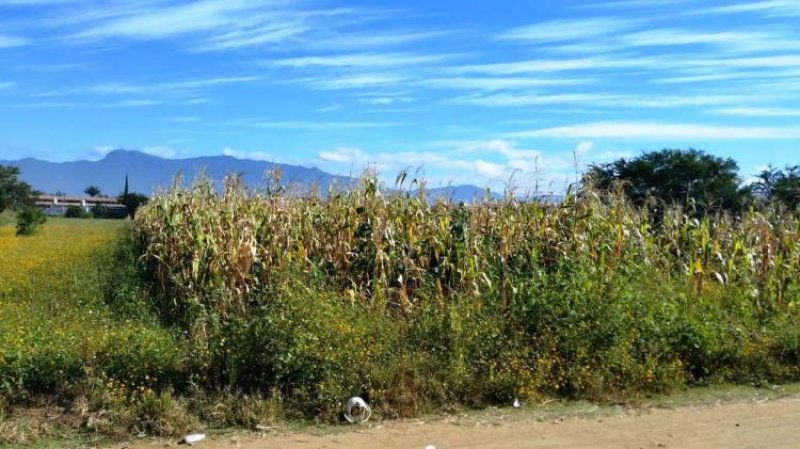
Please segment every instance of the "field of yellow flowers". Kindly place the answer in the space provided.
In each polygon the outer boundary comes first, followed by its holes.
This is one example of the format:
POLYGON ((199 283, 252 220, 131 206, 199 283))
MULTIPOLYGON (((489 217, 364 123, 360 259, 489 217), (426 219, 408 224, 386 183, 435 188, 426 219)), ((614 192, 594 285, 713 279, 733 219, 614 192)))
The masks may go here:
POLYGON ((92 385, 121 385, 127 392, 136 391, 143 394, 158 383, 166 371, 174 369, 177 359, 173 337, 155 323, 121 314, 108 304, 116 274, 110 269, 116 243, 127 224, 121 221, 51 219, 35 236, 17 237, 12 224, 0 225, 0 423, 3 418, 3 405, 28 404, 42 397, 57 398, 71 398, 91 390, 92 385))
POLYGON ((42 277, 73 264, 79 264, 85 261, 101 248, 116 239, 125 222, 84 220, 76 221, 51 219, 51 222, 36 235, 28 238, 15 237, 15 229, 13 225, 0 226, 0 253, 3 262, 0 268, 0 294, 9 295, 14 289, 21 292, 30 290, 38 285, 45 287, 42 277))

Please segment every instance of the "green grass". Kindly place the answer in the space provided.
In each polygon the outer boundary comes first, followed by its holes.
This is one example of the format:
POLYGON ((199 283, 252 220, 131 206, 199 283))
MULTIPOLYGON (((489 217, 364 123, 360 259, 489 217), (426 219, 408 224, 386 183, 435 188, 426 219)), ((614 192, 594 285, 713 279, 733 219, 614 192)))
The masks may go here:
POLYGON ((0 213, 0 226, 11 224, 16 222, 16 218, 13 212, 9 210, 6 210, 0 213))
MULTIPOLYGON (((114 262, 122 255, 115 253, 117 241, 127 228, 127 223, 119 221, 53 219, 33 236, 17 237, 11 225, 0 226, 0 251, 5 262, 0 270, 0 413, 13 422, 21 422, 21 426, 0 426, 0 444, 23 440, 36 441, 37 433, 50 434, 47 426, 25 426, 24 416, 18 416, 20 410, 68 404, 64 411, 76 417, 73 423, 84 424, 90 418, 105 416, 99 423, 101 433, 112 434, 127 433, 141 421, 136 409, 165 385, 171 385, 183 361, 181 347, 173 333, 159 324, 145 309, 132 311, 113 304, 135 305, 142 292, 130 287, 123 266, 114 262)), ((57 425, 52 431, 61 432, 57 425)))

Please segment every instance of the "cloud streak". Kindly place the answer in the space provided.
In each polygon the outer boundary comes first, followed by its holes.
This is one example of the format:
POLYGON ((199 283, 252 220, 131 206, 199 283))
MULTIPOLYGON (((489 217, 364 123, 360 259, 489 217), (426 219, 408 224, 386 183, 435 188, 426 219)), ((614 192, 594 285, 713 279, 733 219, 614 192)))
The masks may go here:
POLYGON ((569 105, 590 108, 638 108, 657 109, 680 108, 692 106, 710 106, 724 104, 734 104, 741 101, 747 97, 730 95, 666 96, 646 96, 630 94, 584 93, 553 94, 535 93, 506 93, 487 95, 475 95, 459 97, 452 99, 452 103, 504 108, 511 107, 547 106, 569 105))
POLYGON ((32 42, 27 38, 23 37, 14 35, 0 33, 0 48, 12 48, 24 46, 28 45, 32 42))
POLYGON ((780 108, 781 107, 765 108, 741 107, 718 109, 709 112, 716 114, 723 115, 750 117, 777 118, 780 117, 800 117, 800 109, 780 108))
POLYGON ((436 63, 455 57, 457 55, 427 55, 396 53, 357 53, 350 54, 319 56, 310 56, 284 59, 272 62, 271 65, 277 67, 290 67, 295 68, 318 67, 385 67, 408 66, 436 63))
POLYGON ((400 123, 386 122, 353 122, 331 121, 309 121, 287 120, 271 120, 247 119, 228 123, 229 125, 236 126, 254 128, 276 129, 297 130, 330 131, 392 127, 401 125, 400 123))
POLYGON ((642 122, 594 122, 584 124, 572 125, 509 133, 508 136, 518 138, 599 139, 624 139, 681 141, 715 140, 773 140, 800 139, 800 127, 743 127, 666 123, 642 122))
POLYGON ((600 17, 596 18, 555 20, 528 25, 511 29, 498 35, 496 39, 505 40, 513 40, 538 43, 581 40, 616 34, 642 26, 644 21, 636 19, 624 19, 612 17, 600 17))

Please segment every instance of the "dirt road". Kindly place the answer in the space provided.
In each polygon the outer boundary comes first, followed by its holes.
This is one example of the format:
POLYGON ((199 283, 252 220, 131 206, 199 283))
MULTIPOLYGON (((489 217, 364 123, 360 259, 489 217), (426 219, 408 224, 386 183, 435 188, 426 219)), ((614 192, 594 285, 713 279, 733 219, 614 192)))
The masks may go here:
MULTIPOLYGON (((249 435, 213 437, 195 445, 200 449, 250 449, 271 448, 294 449, 337 449, 342 448, 371 449, 423 449, 428 445, 434 445, 436 449, 497 448, 545 448, 549 449, 572 448, 698 448, 768 448, 783 449, 800 448, 800 397, 772 400, 759 400, 711 405, 681 407, 670 409, 656 408, 602 409, 593 414, 591 410, 571 415, 543 414, 540 408, 507 409, 473 416, 451 417, 430 422, 414 421, 398 421, 367 427, 363 426, 316 435, 307 432, 278 435, 249 435)), ((164 447, 164 441, 132 446, 138 449, 164 447)))

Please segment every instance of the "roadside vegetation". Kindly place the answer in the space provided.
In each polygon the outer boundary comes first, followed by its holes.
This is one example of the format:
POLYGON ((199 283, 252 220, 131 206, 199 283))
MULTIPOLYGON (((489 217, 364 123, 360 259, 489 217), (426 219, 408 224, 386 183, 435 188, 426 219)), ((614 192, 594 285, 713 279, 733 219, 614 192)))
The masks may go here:
POLYGON ((175 371, 183 356, 171 333, 141 312, 135 317, 119 313, 108 306, 104 300, 111 292, 106 288, 120 286, 112 295, 127 295, 131 307, 136 300, 136 291, 126 290, 125 272, 113 267, 113 249, 126 223, 117 221, 51 219, 39 233, 30 237, 16 237, 13 225, 0 226, 0 253, 2 260, 0 271, 0 445, 12 443, 31 443, 41 436, 59 435, 67 428, 116 435, 134 433, 144 424, 137 413, 160 398, 149 379, 160 379, 175 371))
POLYGON ((302 197, 286 191, 275 175, 262 191, 247 190, 235 176, 219 186, 204 178, 163 192, 139 208, 132 222, 51 219, 39 234, 28 238, 14 237, 13 225, 0 228, 0 442, 13 442, 28 434, 7 432, 22 407, 55 407, 86 432, 115 436, 136 433, 171 435, 202 425, 255 427, 283 419, 305 419, 328 423, 341 421, 341 406, 352 395, 364 397, 378 417, 409 417, 432 411, 553 398, 619 401, 701 385, 730 383, 759 385, 800 381, 800 220, 800 215, 773 199, 748 193, 753 200, 728 210, 707 195, 705 204, 692 197, 682 204, 650 196, 633 200, 618 170, 613 181, 597 189, 591 176, 559 204, 544 204, 514 197, 468 205, 428 200, 422 181, 399 175, 396 190, 383 189, 375 178, 365 174, 358 189, 302 197))

